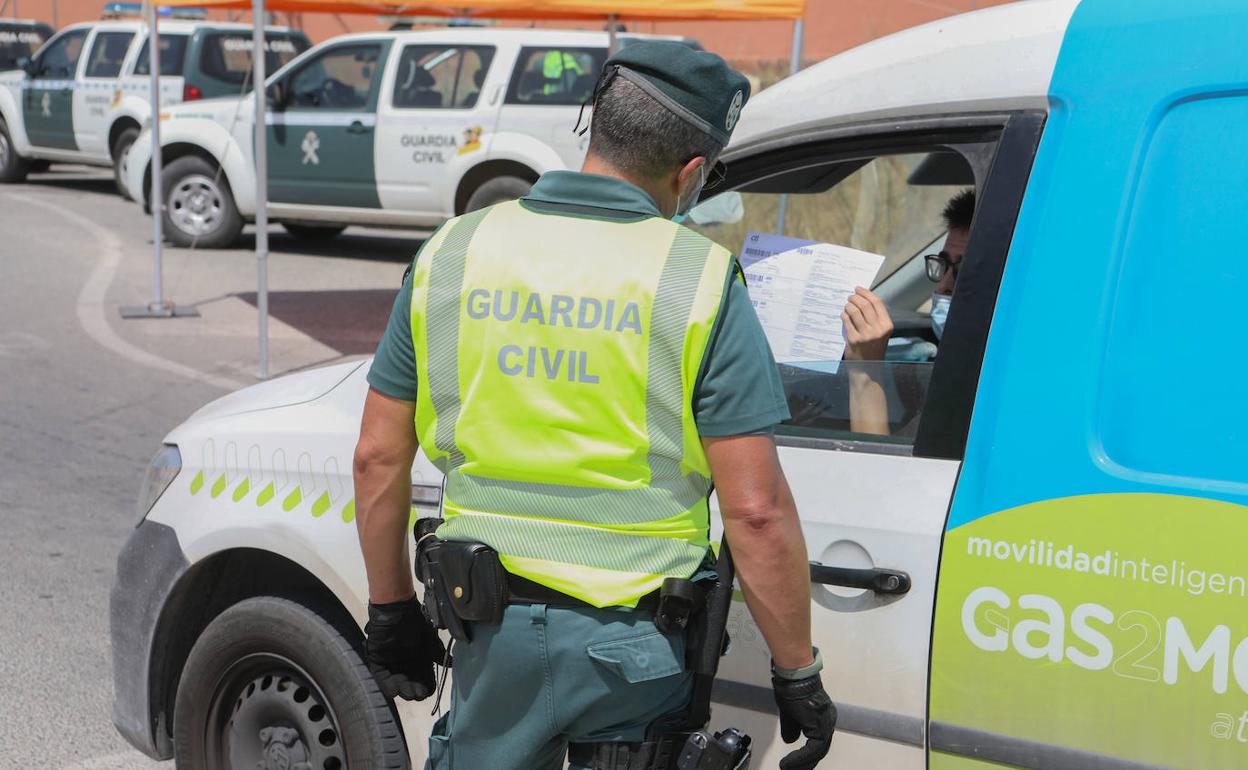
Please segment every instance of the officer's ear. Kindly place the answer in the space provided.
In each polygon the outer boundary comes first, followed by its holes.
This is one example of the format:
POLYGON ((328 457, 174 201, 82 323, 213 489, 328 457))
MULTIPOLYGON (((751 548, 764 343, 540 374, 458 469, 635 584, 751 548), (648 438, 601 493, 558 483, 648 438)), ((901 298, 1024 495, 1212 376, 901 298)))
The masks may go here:
POLYGON ((695 156, 683 165, 677 173, 675 193, 681 194, 688 190, 700 180, 704 180, 707 160, 704 156, 695 156))

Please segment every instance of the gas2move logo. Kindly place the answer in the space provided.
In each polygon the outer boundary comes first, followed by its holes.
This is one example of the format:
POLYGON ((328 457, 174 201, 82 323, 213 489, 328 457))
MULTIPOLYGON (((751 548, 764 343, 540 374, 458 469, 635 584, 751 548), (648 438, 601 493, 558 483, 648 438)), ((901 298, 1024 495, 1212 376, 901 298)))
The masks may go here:
POLYGON ((1059 601, 1043 594, 1023 594, 1015 601, 1005 592, 991 585, 972 589, 961 606, 961 626, 969 642, 983 652, 1014 653, 1028 659, 1061 663, 1065 661, 1088 671, 1108 671, 1118 677, 1176 685, 1183 681, 1206 681, 1217 695, 1226 693, 1232 680, 1242 693, 1248 694, 1248 638, 1234 639, 1228 625, 1189 629, 1182 619, 1171 615, 1163 620, 1146 611, 1135 609, 1117 613, 1105 606, 1091 602, 1078 604, 1068 613, 1059 601), (1024 619, 1013 619, 1006 611, 1014 607, 1028 612, 1024 619))

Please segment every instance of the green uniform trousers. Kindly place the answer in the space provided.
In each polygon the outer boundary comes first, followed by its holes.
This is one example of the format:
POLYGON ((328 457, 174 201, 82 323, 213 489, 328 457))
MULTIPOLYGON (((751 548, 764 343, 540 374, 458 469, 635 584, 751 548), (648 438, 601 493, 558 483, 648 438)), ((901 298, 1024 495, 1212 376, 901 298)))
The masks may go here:
POLYGON ((502 623, 496 626, 473 624, 471 643, 455 642, 451 708, 433 727, 425 770, 561 770, 569 742, 642 741, 647 726, 655 718, 686 707, 691 691, 691 675, 685 672, 684 634, 667 636, 656 630, 651 612, 613 609, 559 608, 543 605, 514 605, 507 608, 502 623))

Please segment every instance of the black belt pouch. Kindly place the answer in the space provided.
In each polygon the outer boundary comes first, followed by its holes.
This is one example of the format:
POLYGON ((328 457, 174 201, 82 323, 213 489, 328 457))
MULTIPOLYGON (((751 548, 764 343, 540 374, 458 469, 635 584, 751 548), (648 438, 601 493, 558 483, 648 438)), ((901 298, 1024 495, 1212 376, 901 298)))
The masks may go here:
POLYGON ((487 545, 479 542, 442 540, 432 536, 423 537, 418 549, 418 575, 427 588, 435 590, 440 612, 448 608, 461 621, 495 625, 500 623, 507 604, 506 573, 496 551, 487 545))

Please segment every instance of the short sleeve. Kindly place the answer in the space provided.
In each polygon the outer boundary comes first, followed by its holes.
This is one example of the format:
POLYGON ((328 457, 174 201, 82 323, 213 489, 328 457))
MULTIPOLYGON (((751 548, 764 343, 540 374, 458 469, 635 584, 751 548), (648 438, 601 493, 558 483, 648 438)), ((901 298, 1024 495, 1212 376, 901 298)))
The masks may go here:
POLYGON ((702 375, 695 389, 693 409, 699 435, 707 437, 751 434, 770 430, 790 417, 783 388, 772 352, 744 285, 739 280, 731 279, 725 293, 716 327, 706 353, 702 375))
POLYGON ((395 301, 385 330, 377 349, 367 379, 370 386, 385 395, 405 401, 415 401, 417 394, 417 373, 414 348, 412 339, 410 314, 412 291, 412 270, 405 275, 401 289, 395 301))

